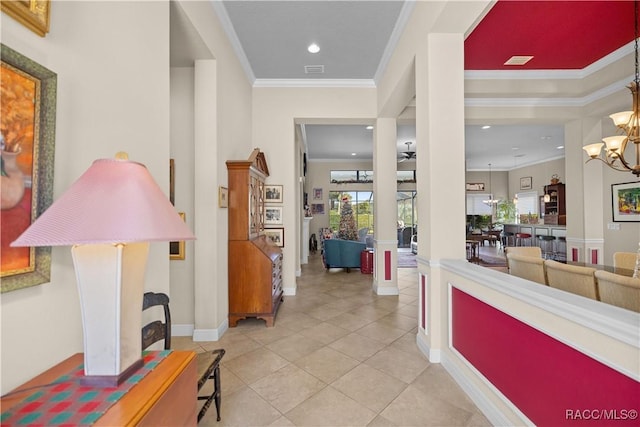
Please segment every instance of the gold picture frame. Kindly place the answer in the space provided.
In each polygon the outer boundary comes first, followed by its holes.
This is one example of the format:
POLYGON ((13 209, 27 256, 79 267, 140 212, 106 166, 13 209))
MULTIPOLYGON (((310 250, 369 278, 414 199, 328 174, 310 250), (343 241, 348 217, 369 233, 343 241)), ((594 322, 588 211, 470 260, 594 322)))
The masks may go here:
POLYGON ((218 204, 220 208, 228 208, 228 188, 220 186, 218 189, 218 204))
MULTIPOLYGON (((53 201, 57 75, 51 71, 4 45, 0 44, 1 71, 0 98, 2 102, 1 127, 10 130, 4 137, 4 150, 8 152, 13 151, 24 178, 15 182, 24 182, 24 192, 20 203, 12 207, 3 205, 0 215, 0 224, 20 224, 20 226, 0 227, 2 244, 0 255, 0 289, 2 293, 50 282, 51 254, 51 247, 12 248, 8 245, 14 240, 48 208, 53 201), (23 114, 15 115, 16 110, 22 112, 18 107, 23 101, 31 106, 25 110, 32 111, 33 117, 23 114), (24 85, 17 82, 33 84, 33 90, 27 90, 24 85), (13 107, 14 114, 7 114, 4 109, 9 106, 13 107), (10 146, 18 146, 12 143, 18 140, 20 148, 11 150, 10 146), (19 121, 15 123, 16 117, 21 120, 25 117, 30 117, 27 122, 19 121), (13 102, 5 102, 5 96, 13 102), (16 87, 22 88, 19 92, 15 92, 16 87)), ((3 171, 10 177, 8 160, 3 150, 0 154, 3 159, 3 171)))
MULTIPOLYGON (((181 241, 173 241, 169 243, 170 260, 185 260, 185 241, 183 240, 181 241)), ((186 217, 184 212, 178 212, 183 221, 186 221, 186 217)))
POLYGON ((0 2, 1 10, 32 31, 43 38, 49 31, 50 15, 50 0, 3 0, 0 2))

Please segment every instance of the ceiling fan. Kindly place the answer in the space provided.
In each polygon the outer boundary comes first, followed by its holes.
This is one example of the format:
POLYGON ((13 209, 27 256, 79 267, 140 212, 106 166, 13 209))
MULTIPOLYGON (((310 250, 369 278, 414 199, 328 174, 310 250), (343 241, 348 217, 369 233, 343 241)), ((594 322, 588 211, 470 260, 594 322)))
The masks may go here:
POLYGON ((404 143, 407 145, 407 151, 401 153, 401 158, 400 156, 399 162, 403 162, 407 160, 414 159, 416 158, 416 152, 411 150, 410 146, 412 145, 412 142, 408 141, 404 143))

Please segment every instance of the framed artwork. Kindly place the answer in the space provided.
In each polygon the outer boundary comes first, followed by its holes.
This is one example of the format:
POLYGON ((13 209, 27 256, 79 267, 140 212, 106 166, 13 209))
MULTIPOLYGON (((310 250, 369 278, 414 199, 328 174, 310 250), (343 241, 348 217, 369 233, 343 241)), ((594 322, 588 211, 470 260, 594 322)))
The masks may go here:
POLYGON ((314 214, 324 214, 325 212, 325 210, 324 203, 315 203, 311 205, 311 213, 314 214))
MULTIPOLYGON (((185 241, 173 241, 169 243, 170 260, 185 260, 185 241)), ((184 212, 178 212, 183 221, 186 220, 184 212)))
POLYGON ((282 203, 283 199, 283 185, 265 185, 265 202, 270 203, 282 203))
POLYGON ((264 225, 279 225, 283 224, 282 214, 283 212, 283 208, 278 206, 265 206, 265 218, 264 225))
POLYGON ((9 247, 10 243, 22 234, 53 202, 53 186, 55 143, 56 98, 57 75, 51 71, 0 43, 1 70, 0 75, 0 135, 1 179, 2 187, 0 217, 1 228, 0 269, 1 293, 50 282, 51 247, 9 247))
POLYGON ((466 183, 466 191, 484 191, 485 189, 485 184, 483 183, 466 183))
POLYGON ((532 177, 524 177, 520 178, 520 189, 523 190, 529 190, 533 188, 532 185, 532 177))
POLYGON ((24 0, 20 1, 4 1, 0 2, 2 12, 4 12, 38 35, 44 37, 49 30, 50 12, 50 0, 24 0))
POLYGON ((640 182, 630 182, 628 183, 612 184, 612 199, 613 221, 616 222, 640 222, 640 182))
POLYGON ((170 193, 169 197, 171 204, 175 206, 175 163, 174 159, 170 159, 170 193))
POLYGON ((280 247, 284 247, 284 228, 269 228, 264 230, 265 232, 265 236, 273 243, 277 246, 280 247))
POLYGON ((316 200, 322 200, 323 198, 323 189, 321 188, 314 188, 313 191, 313 199, 316 200))
POLYGON ((218 203, 220 208, 228 208, 228 188, 220 186, 218 189, 218 203))

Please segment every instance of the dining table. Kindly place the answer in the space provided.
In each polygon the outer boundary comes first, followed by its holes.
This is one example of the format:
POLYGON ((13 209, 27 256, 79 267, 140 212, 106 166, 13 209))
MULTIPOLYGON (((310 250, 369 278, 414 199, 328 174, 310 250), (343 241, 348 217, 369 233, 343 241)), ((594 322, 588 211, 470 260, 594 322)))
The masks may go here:
POLYGON ((629 269, 618 267, 610 266, 612 265, 592 264, 583 262, 573 261, 566 261, 566 265, 571 265, 583 267, 588 267, 593 268, 597 270, 603 270, 612 273, 629 277, 633 277, 634 271, 633 269, 629 269))

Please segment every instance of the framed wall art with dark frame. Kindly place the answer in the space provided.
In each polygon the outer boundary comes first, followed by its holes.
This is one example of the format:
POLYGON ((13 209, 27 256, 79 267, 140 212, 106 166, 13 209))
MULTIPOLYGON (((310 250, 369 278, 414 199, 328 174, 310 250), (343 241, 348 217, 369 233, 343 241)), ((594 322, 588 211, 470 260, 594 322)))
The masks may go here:
POLYGON ((271 240, 272 243, 279 247, 284 247, 284 228, 265 228, 264 231, 267 238, 271 240))
POLYGON ((612 217, 614 222, 640 222, 640 182, 630 182, 626 183, 612 184, 612 217))
POLYGON ((533 188, 532 183, 532 177, 530 176, 528 177, 521 177, 520 180, 520 190, 530 190, 533 188))
POLYGON ((9 247, 10 243, 22 234, 53 202, 57 74, 0 43, 1 74, 0 89, 0 126, 2 130, 1 165, 1 192, 2 204, 0 212, 1 232, 0 267, 1 293, 50 282, 51 247, 9 247))
POLYGON ((49 30, 50 16, 50 10, 51 0, 23 0, 21 1, 4 1, 0 2, 1 10, 32 31, 40 36, 44 37, 49 30))
MULTIPOLYGON (((170 260, 185 260, 185 240, 182 241, 175 241, 169 242, 170 260)), ((184 212, 178 212, 183 221, 186 220, 184 212)))

